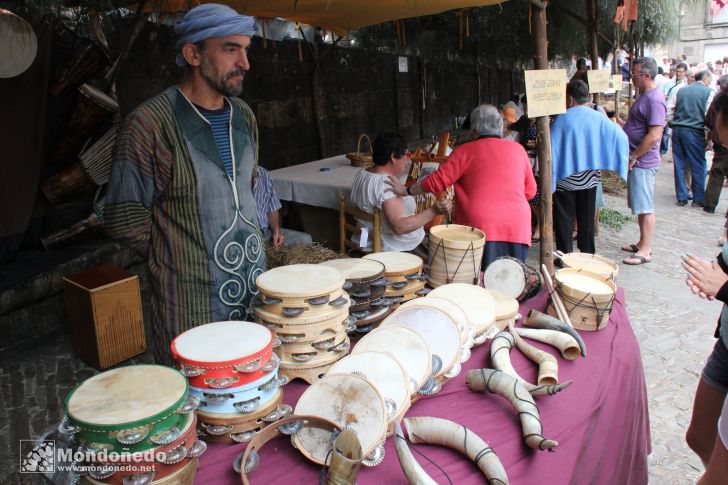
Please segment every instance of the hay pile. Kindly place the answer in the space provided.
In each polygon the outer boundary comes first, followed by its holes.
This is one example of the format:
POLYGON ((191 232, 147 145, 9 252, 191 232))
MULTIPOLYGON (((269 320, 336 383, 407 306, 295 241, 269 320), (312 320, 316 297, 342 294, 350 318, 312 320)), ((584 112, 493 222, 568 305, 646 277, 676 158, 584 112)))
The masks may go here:
POLYGON ((627 191, 627 185, 625 181, 614 172, 605 170, 602 170, 602 185, 604 193, 609 194, 621 196, 625 196, 627 191))
POLYGON ((305 245, 300 243, 290 246, 273 247, 271 243, 265 243, 266 261, 268 270, 281 266, 296 264, 316 264, 333 259, 340 258, 339 254, 318 243, 314 243, 310 245, 305 245))

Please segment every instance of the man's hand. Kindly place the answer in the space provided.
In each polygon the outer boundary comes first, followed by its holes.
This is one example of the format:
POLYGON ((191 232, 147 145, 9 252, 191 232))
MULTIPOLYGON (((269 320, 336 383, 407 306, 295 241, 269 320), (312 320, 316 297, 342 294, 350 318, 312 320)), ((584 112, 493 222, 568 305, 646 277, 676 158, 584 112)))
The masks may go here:
POLYGON ((274 247, 279 247, 283 245, 284 241, 284 237, 279 228, 274 230, 272 230, 272 234, 271 241, 274 247))
POLYGON ((388 179, 384 182, 390 186, 390 188, 385 189, 385 192, 392 192, 399 196, 407 196, 407 187, 396 177, 392 175, 389 175, 388 179))
POLYGON ((438 214, 447 214, 451 212, 453 207, 453 204, 451 200, 447 198, 443 198, 442 200, 436 201, 435 209, 438 214))
POLYGON ((686 282, 693 292, 703 298, 711 300, 715 298, 721 288, 728 280, 728 276, 716 261, 709 262, 691 255, 683 256, 683 261, 682 266, 687 271, 688 275, 686 282))
POLYGON ((621 127, 623 127, 626 123, 626 121, 622 120, 619 116, 615 116, 614 121, 621 127))
POLYGON ((631 170, 636 164, 638 160, 638 158, 633 156, 634 155, 630 155, 629 159, 628 168, 631 170))

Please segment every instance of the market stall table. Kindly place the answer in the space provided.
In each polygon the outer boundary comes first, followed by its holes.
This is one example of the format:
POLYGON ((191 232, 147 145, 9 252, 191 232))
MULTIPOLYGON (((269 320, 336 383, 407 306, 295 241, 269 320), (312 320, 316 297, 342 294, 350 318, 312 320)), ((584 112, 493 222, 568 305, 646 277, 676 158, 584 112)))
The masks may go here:
MULTIPOLYGON (((649 421, 646 389, 639 347, 625 310, 623 290, 619 288, 608 326, 599 332, 580 332, 587 346, 587 357, 568 362, 559 356, 559 381, 574 380, 573 384, 557 395, 537 398, 546 438, 558 441, 556 452, 534 451, 525 446, 517 413, 508 401, 497 395, 471 392, 465 384, 467 370, 491 365, 488 351, 491 340, 473 350, 471 359, 463 365, 462 373, 444 386, 438 395, 424 398, 412 406, 405 416, 432 416, 450 419, 471 429, 492 447, 502 462, 512 484, 626 484, 637 485, 647 483, 647 455, 650 451, 649 421)), ((309 462, 284 438, 277 438, 262 448, 260 466, 249 475, 252 484, 318 483, 320 468, 309 462)), ((232 469, 232 460, 245 446, 210 444, 208 451, 202 456, 195 484, 238 484, 241 480, 232 469)), ((441 447, 418 445, 417 449, 440 467, 454 484, 486 483, 484 477, 466 456, 441 447)), ((387 440, 385 459, 377 468, 361 468, 358 478, 360 484, 406 484, 391 438, 387 440)), ((525 380, 535 381, 536 367, 514 348, 510 354, 515 369, 525 380)), ((293 405, 307 386, 297 381, 285 386, 284 401, 293 405)), ((523 316, 532 308, 544 311, 547 293, 543 291, 520 306, 523 316)), ((439 483, 449 482, 442 472, 414 451, 419 464, 439 483)), ((529 340, 533 345, 557 355, 554 348, 529 340)))

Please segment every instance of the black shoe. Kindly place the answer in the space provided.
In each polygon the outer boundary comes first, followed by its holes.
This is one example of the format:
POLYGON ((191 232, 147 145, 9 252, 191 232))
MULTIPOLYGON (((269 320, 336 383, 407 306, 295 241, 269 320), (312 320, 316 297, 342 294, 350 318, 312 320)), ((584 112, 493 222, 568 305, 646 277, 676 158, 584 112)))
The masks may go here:
POLYGON ((704 206, 703 209, 703 211, 707 213, 714 214, 715 212, 715 208, 711 208, 711 207, 704 206))
POLYGON ((702 201, 693 201, 691 205, 693 207, 704 207, 704 202, 702 201))
POLYGON ((687 200, 678 200, 676 204, 678 206, 686 206, 687 204, 687 200))

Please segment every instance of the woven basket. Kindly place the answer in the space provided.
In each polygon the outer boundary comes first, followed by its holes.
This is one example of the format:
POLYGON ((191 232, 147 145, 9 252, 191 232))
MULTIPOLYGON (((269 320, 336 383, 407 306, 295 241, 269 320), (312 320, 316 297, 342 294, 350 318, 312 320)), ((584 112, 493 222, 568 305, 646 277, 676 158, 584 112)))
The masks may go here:
POLYGON ((351 161, 351 165, 355 167, 367 168, 374 165, 372 155, 372 146, 371 141, 367 134, 362 134, 359 138, 357 145, 357 152, 350 152, 345 155, 351 161), (361 144, 363 139, 366 139, 369 145, 369 153, 365 153, 361 151, 361 144))

